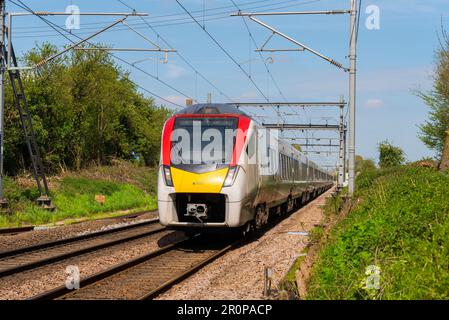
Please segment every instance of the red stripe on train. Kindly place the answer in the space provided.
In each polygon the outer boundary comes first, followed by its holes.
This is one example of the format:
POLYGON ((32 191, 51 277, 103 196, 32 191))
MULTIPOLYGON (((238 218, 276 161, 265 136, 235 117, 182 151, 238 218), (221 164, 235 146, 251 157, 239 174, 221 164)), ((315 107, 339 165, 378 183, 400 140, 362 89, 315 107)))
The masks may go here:
POLYGON ((173 130, 175 120, 174 116, 168 120, 166 122, 164 126, 162 138, 162 161, 163 165, 165 165, 170 166, 171 148, 171 138, 173 130))
POLYGON ((251 120, 251 119, 243 116, 239 116, 238 119, 238 127, 235 145, 234 147, 232 159, 231 164, 231 166, 235 166, 240 158, 246 140, 247 134, 251 120))

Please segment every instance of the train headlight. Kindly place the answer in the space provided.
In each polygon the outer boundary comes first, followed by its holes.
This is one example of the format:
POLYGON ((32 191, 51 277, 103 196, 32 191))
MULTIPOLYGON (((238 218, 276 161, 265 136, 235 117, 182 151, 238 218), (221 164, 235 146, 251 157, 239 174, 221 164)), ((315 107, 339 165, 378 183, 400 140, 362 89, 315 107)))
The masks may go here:
POLYGON ((170 167, 166 166, 163 166, 163 173, 166 186, 173 187, 173 183, 171 174, 170 167))
POLYGON ((237 175, 238 171, 238 166, 234 167, 231 167, 228 172, 224 182, 223 187, 231 187, 233 184, 237 175))

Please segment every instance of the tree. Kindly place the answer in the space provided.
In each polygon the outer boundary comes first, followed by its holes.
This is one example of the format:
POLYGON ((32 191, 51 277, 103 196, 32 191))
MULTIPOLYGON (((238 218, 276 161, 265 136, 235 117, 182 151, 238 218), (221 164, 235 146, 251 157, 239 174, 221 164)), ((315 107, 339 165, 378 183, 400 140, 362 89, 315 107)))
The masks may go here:
POLYGON ((405 159, 404 153, 402 149, 398 147, 393 145, 387 140, 381 142, 378 146, 379 156, 379 166, 382 168, 387 168, 391 167, 398 166, 404 163, 405 159))
POLYGON ((356 155, 355 158, 355 171, 358 173, 371 170, 375 170, 376 168, 376 166, 373 160, 371 159, 365 159, 361 156, 360 155, 356 155))
POLYGON ((443 29, 442 34, 441 48, 436 53, 436 71, 434 77, 433 91, 426 93, 418 92, 418 94, 430 109, 429 114, 429 119, 419 127, 421 132, 419 136, 422 141, 430 148, 437 152, 437 156, 441 158, 440 169, 445 170, 449 170, 449 38, 443 29))
MULTIPOLYGON (((153 165, 158 162, 161 130, 164 120, 171 114, 167 109, 155 106, 154 101, 143 96, 129 79, 129 75, 118 66, 106 52, 98 51, 73 51, 63 57, 58 58, 38 69, 23 72, 22 77, 37 138, 38 143, 45 151, 42 155, 46 168, 54 172, 62 168, 79 169, 92 163, 107 164, 112 158, 133 159, 147 165, 153 165)), ((9 174, 14 174, 29 167, 30 163, 17 112, 13 104, 11 87, 7 84, 5 95, 5 122, 6 136, 5 145, 6 157, 5 166, 9 174)), ((34 64, 58 51, 57 47, 47 44, 43 44, 26 53, 22 60, 25 65, 34 64)))

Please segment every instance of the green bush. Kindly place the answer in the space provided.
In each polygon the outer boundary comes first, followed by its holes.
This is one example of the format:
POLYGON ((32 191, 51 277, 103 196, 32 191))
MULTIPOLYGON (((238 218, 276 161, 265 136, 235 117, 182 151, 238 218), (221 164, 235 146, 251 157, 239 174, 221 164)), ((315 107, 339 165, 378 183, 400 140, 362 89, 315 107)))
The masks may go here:
POLYGON ((449 175, 439 173, 431 169, 402 167, 394 170, 365 173, 356 179, 364 200, 332 231, 329 242, 323 248, 315 265, 309 287, 308 299, 449 299, 449 212, 449 175), (380 268, 380 290, 369 290, 364 286, 368 276, 365 272, 370 264, 380 268))

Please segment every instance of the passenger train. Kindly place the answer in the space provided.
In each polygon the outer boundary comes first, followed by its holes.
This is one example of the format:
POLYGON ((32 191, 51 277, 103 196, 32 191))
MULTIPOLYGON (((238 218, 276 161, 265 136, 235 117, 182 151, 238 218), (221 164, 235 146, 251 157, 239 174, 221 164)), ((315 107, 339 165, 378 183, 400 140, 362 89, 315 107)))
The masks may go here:
POLYGON ((247 231, 261 227, 268 222, 270 216, 287 213, 327 190, 333 185, 333 177, 321 169, 294 147, 279 138, 276 130, 267 130, 235 105, 229 104, 197 104, 184 109, 167 120, 163 128, 158 179, 158 205, 160 222, 170 228, 188 231, 222 228, 247 231))

